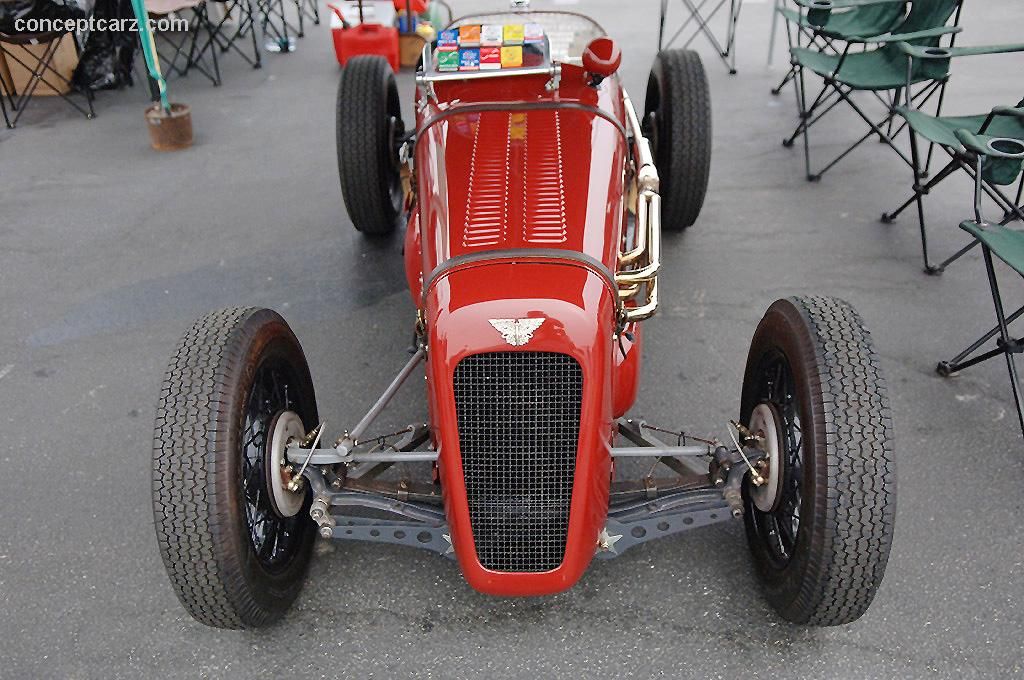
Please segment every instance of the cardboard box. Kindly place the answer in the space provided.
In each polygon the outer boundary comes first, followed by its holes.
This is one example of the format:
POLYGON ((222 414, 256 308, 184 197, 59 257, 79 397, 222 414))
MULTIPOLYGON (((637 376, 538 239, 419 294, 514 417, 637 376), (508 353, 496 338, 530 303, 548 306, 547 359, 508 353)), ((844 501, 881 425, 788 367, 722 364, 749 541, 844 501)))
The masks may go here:
MULTIPOLYGON (((9 53, 4 60, 5 66, 0 68, 0 75, 6 76, 5 82, 10 90, 17 94, 24 92, 30 84, 31 71, 20 63, 17 59, 32 67, 36 66, 39 58, 43 56, 50 45, 46 44, 26 45, 14 45, 4 42, 3 49, 9 53)), ((79 60, 73 35, 67 33, 61 37, 55 53, 50 62, 50 67, 66 80, 70 80, 79 60)), ((63 81, 48 69, 44 69, 43 77, 34 90, 34 96, 54 96, 60 94, 67 94, 71 89, 69 83, 63 81), (46 81, 58 87, 59 92, 49 85, 46 81)))
POLYGON ((478 71, 480 67, 480 52, 479 48, 460 48, 459 52, 459 71, 478 71))
POLYGON ((503 29, 502 25, 482 25, 480 43, 482 47, 500 47, 503 42, 503 29))
POLYGON ((435 52, 437 60, 437 67, 439 71, 459 71, 459 54, 457 49, 441 49, 435 52))
POLYGON ((522 46, 503 46, 500 51, 500 60, 502 68, 517 68, 522 66, 523 62, 523 50, 522 46))
POLYGON ((0 85, 5 93, 7 92, 11 92, 13 88, 12 82, 9 70, 7 67, 6 60, 2 52, 0 55, 0 85))
POLYGON ((521 44, 524 39, 524 26, 521 24, 506 24, 503 28, 503 41, 504 45, 514 45, 521 44))
POLYGON ((481 35, 481 25, 464 25, 459 27, 459 47, 476 47, 480 45, 481 35))
POLYGON ((447 30, 443 30, 439 33, 437 43, 438 49, 449 48, 457 48, 459 39, 459 31, 456 29, 451 29, 447 30))
POLYGON ((479 66, 481 70, 496 70, 501 68, 501 47, 480 47, 480 55, 479 66))

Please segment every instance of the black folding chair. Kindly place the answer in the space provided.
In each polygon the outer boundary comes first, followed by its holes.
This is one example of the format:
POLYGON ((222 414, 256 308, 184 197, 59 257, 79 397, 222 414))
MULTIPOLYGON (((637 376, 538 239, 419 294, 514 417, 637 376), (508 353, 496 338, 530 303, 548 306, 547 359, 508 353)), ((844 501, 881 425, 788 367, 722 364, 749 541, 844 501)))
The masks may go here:
POLYGON ((0 34, 0 53, 9 65, 19 66, 28 72, 28 81, 20 93, 15 90, 13 81, 5 84, 0 76, 0 101, 6 96, 13 116, 7 112, 7 104, 2 109, 7 128, 14 128, 31 99, 35 96, 40 85, 45 85, 69 105, 89 119, 95 116, 93 105, 93 93, 88 89, 80 90, 54 67, 53 61, 64 39, 72 40, 77 53, 78 45, 74 35, 68 32, 48 32, 44 33, 0 34), (72 98, 76 93, 85 97, 85 107, 72 98), (30 46, 42 46, 41 54, 25 49, 30 46))
POLYGON ((256 31, 258 12, 254 0, 209 0, 218 3, 222 6, 221 16, 217 22, 209 21, 207 25, 208 37, 198 50, 197 59, 202 59, 208 50, 219 50, 223 55, 232 49, 256 70, 262 67, 262 53, 256 37, 256 31), (247 47, 241 46, 239 42, 246 42, 251 40, 252 50, 250 55, 247 47))
POLYGON ((698 36, 703 35, 710 43, 731 74, 736 74, 736 29, 742 7, 743 0, 681 0, 687 15, 681 26, 666 40, 665 39, 669 0, 661 0, 660 9, 658 51, 668 49, 689 29, 693 30, 679 47, 686 49, 698 36), (724 8, 728 8, 726 29, 724 37, 718 36, 709 24, 724 8))
MULTIPOLYGON (((305 37, 302 29, 303 15, 301 9, 298 13, 297 25, 286 16, 286 6, 284 0, 254 0, 260 18, 260 22, 265 41, 265 48, 272 52, 287 53, 295 50, 295 40, 299 37, 305 37)), ((296 8, 299 2, 296 0, 296 8)))
POLYGON ((305 19, 309 18, 314 24, 319 25, 320 19, 317 0, 254 0, 261 19, 261 25, 265 39, 265 48, 272 52, 290 52, 295 50, 295 39, 304 37, 305 19), (294 3, 296 14, 295 20, 290 19, 286 12, 286 8, 294 3))
POLYGON ((0 77, 0 112, 3 116, 5 124, 8 128, 11 126, 7 111, 7 108, 4 100, 7 96, 6 88, 1 75, 0 77))
POLYGON ((145 6, 150 17, 158 20, 172 16, 181 17, 190 11, 186 31, 154 30, 154 39, 165 77, 176 75, 184 77, 193 69, 200 72, 216 86, 221 85, 221 80, 216 50, 200 51, 200 41, 203 34, 209 35, 208 30, 210 23, 206 0, 145 0, 145 6), (209 61, 205 58, 209 55, 209 61))
POLYGON ((994 327, 952 359, 938 363, 937 372, 945 377, 999 356, 1004 355, 1011 381, 1011 387, 1021 429, 1024 434, 1024 412, 1019 375, 1014 356, 1024 351, 1024 339, 1012 337, 1009 326, 1024 314, 1024 305, 1008 315, 1004 307, 994 263, 994 257, 1001 260, 1018 274, 1024 277, 1024 220, 1011 219, 997 225, 986 221, 982 213, 983 183, 997 177, 1002 184, 1012 184, 1024 166, 1024 140, 975 134, 966 130, 957 130, 956 135, 966 151, 973 156, 975 176, 975 220, 962 222, 961 227, 979 241, 982 247, 989 285, 997 322, 994 327), (980 349, 994 339, 996 347, 978 354, 980 349))

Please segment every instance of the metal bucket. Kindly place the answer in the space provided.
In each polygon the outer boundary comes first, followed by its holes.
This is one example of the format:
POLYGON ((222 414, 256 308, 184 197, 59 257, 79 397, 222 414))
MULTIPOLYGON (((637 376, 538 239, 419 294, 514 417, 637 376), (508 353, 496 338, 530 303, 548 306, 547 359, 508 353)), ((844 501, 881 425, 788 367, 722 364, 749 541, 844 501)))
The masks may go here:
POLYGON ((192 145, 193 137, 190 109, 189 105, 178 103, 171 103, 169 112, 164 111, 159 103, 155 103, 146 109, 145 113, 151 140, 151 144, 154 149, 160 151, 173 151, 187 148, 192 145))

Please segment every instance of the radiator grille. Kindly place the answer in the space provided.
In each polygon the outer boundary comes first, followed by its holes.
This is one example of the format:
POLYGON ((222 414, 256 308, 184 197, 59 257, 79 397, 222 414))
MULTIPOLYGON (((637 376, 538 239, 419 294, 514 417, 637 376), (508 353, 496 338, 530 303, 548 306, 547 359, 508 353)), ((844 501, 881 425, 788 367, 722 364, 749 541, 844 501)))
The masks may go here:
POLYGON ((472 528, 479 562, 489 570, 509 572, 537 572, 557 569, 564 557, 578 441, 583 382, 582 369, 576 360, 565 354, 537 352, 502 352, 473 355, 462 359, 454 372, 454 390, 463 469, 472 528))

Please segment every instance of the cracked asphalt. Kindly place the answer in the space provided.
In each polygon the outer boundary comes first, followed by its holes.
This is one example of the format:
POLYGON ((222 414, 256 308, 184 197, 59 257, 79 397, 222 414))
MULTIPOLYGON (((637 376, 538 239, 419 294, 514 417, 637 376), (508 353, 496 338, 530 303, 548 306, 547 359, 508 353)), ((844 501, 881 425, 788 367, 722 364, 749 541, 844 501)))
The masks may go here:
MULTIPOLYGON (((838 295, 856 305, 872 330, 891 389, 900 479, 897 531, 888 572, 873 607, 860 622, 837 629, 803 629, 780 622, 759 596, 739 523, 711 527, 634 549, 617 560, 595 562, 578 587, 552 598, 494 599, 470 591, 452 562, 395 545, 320 545, 298 606, 279 625, 257 632, 217 632, 193 622, 175 600, 155 547, 149 493, 150 444, 155 404, 166 360, 186 326, 208 308, 245 303, 276 308, 291 322, 310 359, 322 414, 337 431, 357 419, 403 362, 414 309, 403 287, 400 239, 373 245, 354 234, 341 203, 334 157, 334 102, 337 73, 326 25, 312 29, 291 55, 268 55, 261 71, 226 57, 220 89, 194 76, 171 82, 172 96, 193 106, 196 147, 170 156, 150 152, 143 123, 144 88, 99 95, 96 120, 86 121, 53 101, 34 102, 17 130, 0 130, 0 558, 0 678, 334 677, 521 678, 635 677, 766 678, 1001 678, 1021 675, 1024 628, 1024 454, 1003 365, 996 361, 947 380, 932 370, 994 321, 982 264, 976 252, 937 279, 922 275, 916 226, 911 215, 888 227, 877 220, 909 191, 909 172, 884 145, 868 143, 815 185, 804 181, 801 153, 779 143, 796 123, 793 93, 768 94, 787 62, 780 47, 773 67, 765 66, 771 5, 747 0, 740 22, 738 75, 730 77, 701 39, 715 108, 714 157, 707 207, 693 230, 666 239, 661 312, 647 327, 643 384, 635 413, 657 423, 718 435, 736 413, 747 343, 762 313, 776 297, 808 292, 838 295)), ((624 46, 624 83, 640 100, 655 50, 657 2, 547 2, 592 13, 624 46)), ((946 111, 965 114, 1020 100, 1021 56, 967 58, 956 65, 946 111)), ((1024 5, 1008 0, 966 4, 962 45, 1019 41, 1024 5)), ((936 252, 951 252, 964 242, 957 224, 971 214, 971 184, 959 176, 927 200, 936 252)), ((860 134, 859 119, 839 109, 811 137, 819 158, 860 134)), ((415 385, 399 397, 381 428, 423 418, 422 390, 415 385)), ((1019 280, 1005 278, 1008 303, 1021 302, 1019 280)), ((505 6, 505 2, 455 2, 456 8, 505 6)), ((400 76, 409 103, 411 75, 400 76)))

